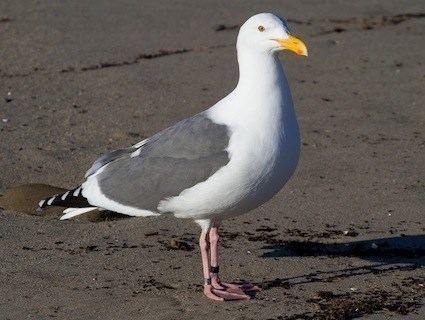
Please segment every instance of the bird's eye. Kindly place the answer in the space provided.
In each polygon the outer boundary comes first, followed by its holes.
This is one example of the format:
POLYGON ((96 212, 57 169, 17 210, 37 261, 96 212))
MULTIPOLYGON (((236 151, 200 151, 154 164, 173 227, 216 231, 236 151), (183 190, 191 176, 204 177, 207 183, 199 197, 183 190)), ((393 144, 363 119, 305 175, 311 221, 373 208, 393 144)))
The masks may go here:
POLYGON ((258 25, 258 30, 261 32, 265 31, 265 27, 261 25, 259 27, 258 25))

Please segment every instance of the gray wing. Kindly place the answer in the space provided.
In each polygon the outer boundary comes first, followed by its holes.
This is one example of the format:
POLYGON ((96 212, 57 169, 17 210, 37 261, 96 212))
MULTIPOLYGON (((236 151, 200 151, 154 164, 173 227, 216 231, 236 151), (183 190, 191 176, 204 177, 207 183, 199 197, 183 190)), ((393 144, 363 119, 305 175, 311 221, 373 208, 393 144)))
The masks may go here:
POLYGON ((113 151, 102 156, 97 159, 85 174, 85 178, 86 178, 95 173, 101 168, 107 164, 111 162, 119 159, 124 157, 128 157, 132 153, 138 149, 139 148, 133 147, 128 147, 130 148, 118 149, 113 151))
POLYGON ((200 113, 158 133, 150 138, 141 146, 139 151, 135 153, 138 148, 133 147, 126 149, 117 150, 97 160, 89 172, 108 164, 97 176, 99 186, 103 194, 110 199, 125 205, 147 210, 156 211, 159 202, 168 197, 176 196, 184 190, 193 186, 205 180, 230 161, 226 149, 229 142, 229 136, 227 126, 214 123, 204 113, 200 113))

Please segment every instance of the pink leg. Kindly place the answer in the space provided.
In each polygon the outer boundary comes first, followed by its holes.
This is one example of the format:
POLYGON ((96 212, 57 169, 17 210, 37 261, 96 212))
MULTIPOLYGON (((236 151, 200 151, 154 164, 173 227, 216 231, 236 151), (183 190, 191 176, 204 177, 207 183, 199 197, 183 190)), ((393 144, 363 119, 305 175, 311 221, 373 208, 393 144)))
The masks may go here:
POLYGON ((208 233, 204 231, 202 231, 200 236, 199 243, 201 254, 203 269, 203 274, 205 283, 204 284, 204 295, 209 298, 218 301, 224 301, 224 298, 217 296, 212 292, 212 288, 209 271, 208 246, 209 248, 207 237, 208 237, 208 233))
POLYGON ((210 229, 209 235, 211 248, 210 247, 211 255, 211 264, 213 273, 211 275, 211 281, 213 288, 214 288, 220 291, 224 291, 230 293, 237 294, 246 299, 250 298, 244 293, 251 292, 260 291, 260 288, 254 285, 247 283, 239 284, 222 282, 218 275, 218 243, 219 235, 217 226, 215 226, 210 229))
POLYGON ((213 300, 219 301, 230 300, 238 300, 250 298, 248 296, 235 293, 228 292, 224 290, 219 290, 213 287, 211 283, 210 272, 210 267, 208 253, 209 244, 208 241, 208 232, 202 231, 199 241, 200 248, 203 267, 204 283, 204 295, 209 298, 213 300))

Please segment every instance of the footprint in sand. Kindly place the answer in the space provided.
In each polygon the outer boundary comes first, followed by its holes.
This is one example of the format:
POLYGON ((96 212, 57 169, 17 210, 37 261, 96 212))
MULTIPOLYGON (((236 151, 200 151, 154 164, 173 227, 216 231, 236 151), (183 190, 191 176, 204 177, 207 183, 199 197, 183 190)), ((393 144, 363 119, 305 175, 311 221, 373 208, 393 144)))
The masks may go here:
MULTIPOLYGON (((0 195, 0 208, 9 211, 30 215, 36 215, 42 217, 52 217, 59 218, 63 213, 64 208, 58 207, 48 207, 41 212, 37 212, 38 204, 40 200, 53 195, 65 192, 67 189, 44 184, 26 184, 14 187, 13 187, 8 190, 2 195, 0 195)), ((110 220, 116 220, 126 217, 119 214, 106 211, 101 212, 96 210, 81 216, 76 220, 83 221, 96 222, 110 220)))

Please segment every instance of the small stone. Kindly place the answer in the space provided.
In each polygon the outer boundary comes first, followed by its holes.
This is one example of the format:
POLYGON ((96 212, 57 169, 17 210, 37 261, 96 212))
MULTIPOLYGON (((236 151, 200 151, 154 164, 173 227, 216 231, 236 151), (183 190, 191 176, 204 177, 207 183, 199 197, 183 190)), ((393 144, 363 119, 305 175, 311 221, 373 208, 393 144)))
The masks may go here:
POLYGON ((4 123, 8 123, 9 121, 9 119, 7 118, 2 118, 2 122, 4 123))
POLYGON ((354 237, 358 236, 358 232, 357 232, 353 230, 344 230, 343 233, 345 236, 354 237))

